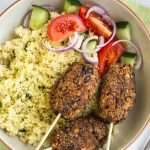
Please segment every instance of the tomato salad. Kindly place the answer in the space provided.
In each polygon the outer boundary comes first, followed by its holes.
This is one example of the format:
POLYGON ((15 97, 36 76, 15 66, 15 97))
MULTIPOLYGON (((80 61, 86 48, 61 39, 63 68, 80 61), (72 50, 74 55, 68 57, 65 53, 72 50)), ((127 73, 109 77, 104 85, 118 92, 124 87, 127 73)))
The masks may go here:
POLYGON ((90 63, 95 64, 99 67, 99 71, 102 76, 107 70, 108 70, 109 66, 117 62, 118 61, 122 61, 122 63, 126 63, 132 65, 137 69, 141 68, 142 60, 139 49, 137 47, 131 40, 131 28, 130 23, 126 21, 122 21, 116 22, 107 11, 103 7, 98 5, 89 7, 82 5, 79 1, 75 0, 65 0, 63 11, 59 15, 52 20, 49 12, 52 10, 52 6, 33 6, 33 9, 27 13, 24 19, 23 24, 25 27, 29 27, 33 30, 39 29, 41 27, 46 23, 48 23, 48 27, 47 32, 48 40, 42 44, 50 51, 59 52, 64 52, 72 49, 77 51, 81 53, 86 62, 90 63), (60 43, 63 43, 63 46, 59 47, 54 47, 60 43))

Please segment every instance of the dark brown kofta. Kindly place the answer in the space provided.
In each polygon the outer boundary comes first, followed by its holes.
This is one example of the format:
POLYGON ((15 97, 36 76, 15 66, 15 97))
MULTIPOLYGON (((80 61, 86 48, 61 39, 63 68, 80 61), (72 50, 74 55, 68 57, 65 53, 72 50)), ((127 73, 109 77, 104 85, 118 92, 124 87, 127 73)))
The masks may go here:
POLYGON ((105 124, 98 119, 97 118, 89 117, 87 118, 80 118, 74 121, 71 121, 67 128, 57 130, 53 136, 51 143, 53 149, 56 150, 98 150, 99 146, 101 146, 103 145, 105 140, 107 137, 108 130, 106 124, 105 124))
POLYGON ((133 69, 130 65, 114 64, 116 65, 112 65, 109 70, 104 77, 103 81, 102 81, 100 97, 99 101, 99 105, 100 117, 101 117, 105 120, 116 123, 126 118, 128 114, 129 110, 131 110, 133 107, 135 103, 136 96, 135 83, 135 78, 133 69))
POLYGON ((51 101, 52 109, 56 112, 58 112, 62 114, 64 118, 72 120, 89 113, 95 102, 94 98, 96 94, 100 81, 100 80, 97 68, 94 65, 88 64, 74 63, 57 83, 55 87, 51 96, 51 101))

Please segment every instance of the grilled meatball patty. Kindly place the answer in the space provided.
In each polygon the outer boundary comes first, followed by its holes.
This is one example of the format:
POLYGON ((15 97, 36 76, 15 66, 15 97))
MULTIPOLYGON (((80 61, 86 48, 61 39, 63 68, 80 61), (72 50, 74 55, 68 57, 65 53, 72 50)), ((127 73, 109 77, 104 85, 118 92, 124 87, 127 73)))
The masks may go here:
POLYGON ((57 130, 55 134, 53 136, 51 144, 53 149, 56 150, 98 150, 98 147, 103 145, 104 141, 105 140, 107 136, 108 130, 105 124, 96 118, 90 117, 86 118, 81 118, 74 121, 71 121, 68 127, 65 127, 67 128, 57 130))
POLYGON ((63 77, 59 80, 54 89, 53 92, 51 99, 52 110, 53 108, 55 112, 58 112, 62 114, 64 118, 69 119, 71 120, 86 114, 90 111, 95 101, 94 98, 95 95, 99 85, 99 76, 98 71, 96 67, 90 64, 88 64, 74 63, 68 70, 63 77))
POLYGON ((99 105, 100 116, 105 120, 116 123, 123 119, 124 119, 127 117, 129 110, 131 110, 133 107, 135 103, 136 96, 135 83, 135 79, 133 69, 132 67, 128 65, 116 64, 114 65, 112 65, 107 73, 104 78, 102 83, 100 96, 99 105))

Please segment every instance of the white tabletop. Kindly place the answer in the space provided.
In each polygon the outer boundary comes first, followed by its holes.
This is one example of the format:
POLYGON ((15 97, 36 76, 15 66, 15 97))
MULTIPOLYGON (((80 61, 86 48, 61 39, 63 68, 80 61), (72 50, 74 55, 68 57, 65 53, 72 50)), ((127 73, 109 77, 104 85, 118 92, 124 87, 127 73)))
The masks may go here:
MULTIPOLYGON (((127 150, 144 150, 144 147, 146 143, 147 143, 150 138, 150 123, 149 126, 147 126, 143 132, 139 137, 127 150)), ((16 0, 0 0, 0 12, 10 5, 10 4, 14 2, 16 0)), ((147 6, 145 7, 150 7, 150 0, 135 0, 140 3, 142 3, 140 4, 147 6)))

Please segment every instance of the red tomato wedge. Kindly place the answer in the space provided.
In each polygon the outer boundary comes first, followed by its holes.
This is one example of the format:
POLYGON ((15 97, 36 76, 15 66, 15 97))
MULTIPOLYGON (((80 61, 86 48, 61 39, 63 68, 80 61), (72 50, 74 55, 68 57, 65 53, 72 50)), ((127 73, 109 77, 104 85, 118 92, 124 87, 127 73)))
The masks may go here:
POLYGON ((99 61, 99 70, 101 75, 102 75, 107 71, 110 66, 111 65, 116 63, 119 59, 125 50, 124 46, 120 43, 116 44, 113 46, 111 45, 115 42, 113 41, 99 51, 98 55, 99 61))
POLYGON ((48 36, 51 41, 58 42, 62 41, 70 36, 75 32, 85 32, 86 30, 86 28, 82 20, 78 15, 72 14, 65 14, 67 15, 63 15, 59 16, 53 20, 48 24, 48 36))
POLYGON ((81 7, 79 13, 80 17, 82 18, 84 23, 85 23, 86 27, 88 28, 96 34, 98 35, 102 35, 106 38, 109 38, 112 34, 112 32, 106 23, 103 22, 100 15, 97 14, 92 12, 88 18, 85 18, 86 14, 88 10, 88 8, 86 7, 81 7))

